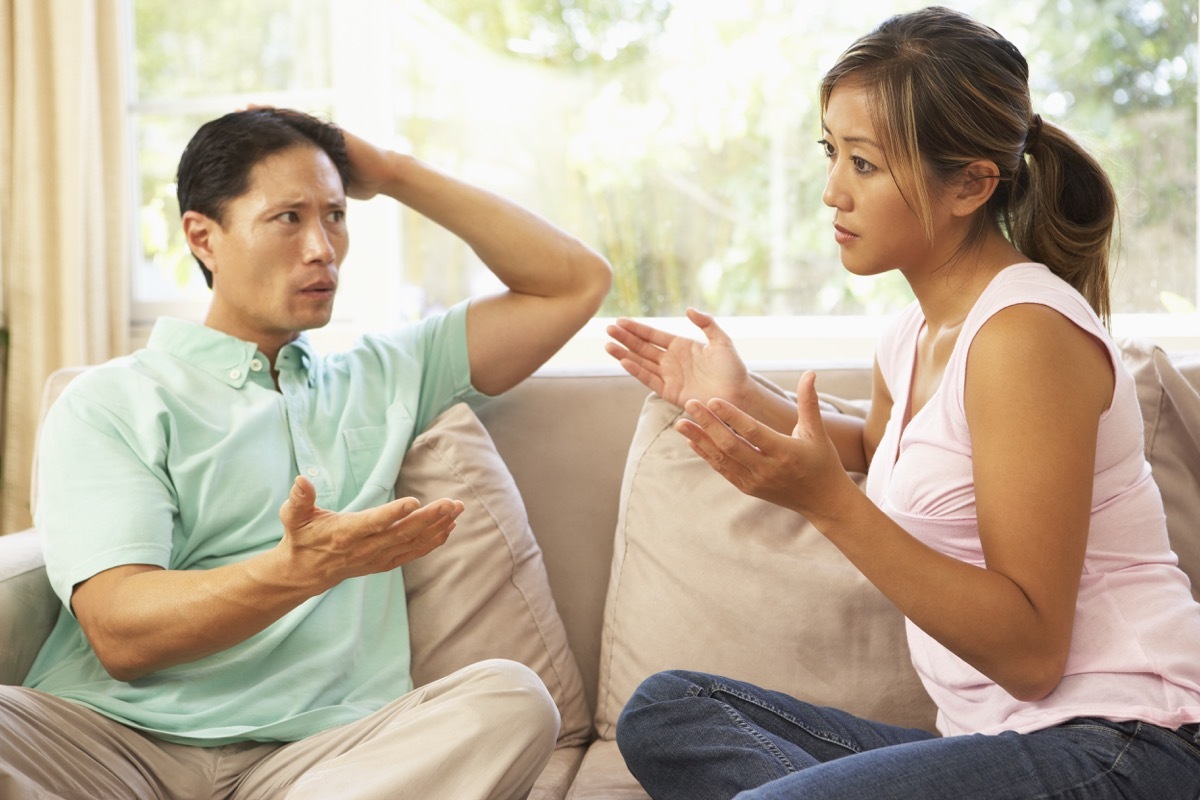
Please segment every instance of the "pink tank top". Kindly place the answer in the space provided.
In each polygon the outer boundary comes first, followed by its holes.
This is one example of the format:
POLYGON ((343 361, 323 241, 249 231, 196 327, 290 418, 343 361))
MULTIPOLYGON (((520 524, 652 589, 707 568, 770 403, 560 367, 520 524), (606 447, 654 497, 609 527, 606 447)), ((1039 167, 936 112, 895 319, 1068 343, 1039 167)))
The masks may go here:
POLYGON ((881 341, 876 358, 895 405, 870 467, 866 487, 869 498, 914 537, 942 552, 969 563, 984 567, 975 506, 971 441, 964 408, 966 355, 975 334, 994 313, 1008 306, 1032 302, 1053 308, 1106 345, 1117 376, 1111 408, 1101 417, 1093 491, 1092 519, 1066 672, 1058 688, 1038 702, 1020 702, 909 621, 907 636, 914 666, 939 711, 937 725, 944 735, 1038 730, 1078 716, 1145 721, 1171 728, 1200 720, 1200 608, 1169 544, 1161 498, 1144 455, 1142 422, 1133 380, 1105 329, 1082 296, 1041 264, 1016 264, 995 276, 969 313, 935 394, 903 428, 918 335, 925 321, 916 303, 894 322, 881 341))

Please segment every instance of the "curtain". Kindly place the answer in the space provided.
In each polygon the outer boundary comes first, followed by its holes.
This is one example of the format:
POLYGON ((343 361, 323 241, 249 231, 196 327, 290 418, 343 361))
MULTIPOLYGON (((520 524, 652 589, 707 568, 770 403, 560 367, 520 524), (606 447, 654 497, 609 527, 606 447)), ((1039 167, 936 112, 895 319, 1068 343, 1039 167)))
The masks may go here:
POLYGON ((10 533, 30 525, 29 493, 42 385, 52 371, 60 366, 94 364, 126 351, 129 339, 128 236, 128 185, 123 54, 128 47, 123 0, 0 0, 0 82, 0 299, 7 344, 0 438, 0 533, 10 533))

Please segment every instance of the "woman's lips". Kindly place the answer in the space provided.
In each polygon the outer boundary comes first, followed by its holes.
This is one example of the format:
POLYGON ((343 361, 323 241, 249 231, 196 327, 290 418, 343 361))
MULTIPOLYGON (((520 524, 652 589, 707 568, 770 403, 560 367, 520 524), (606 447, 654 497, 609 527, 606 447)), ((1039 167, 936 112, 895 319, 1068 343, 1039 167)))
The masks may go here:
POLYGON ((839 225, 835 224, 835 239, 839 245, 845 245, 861 237, 844 228, 839 225))

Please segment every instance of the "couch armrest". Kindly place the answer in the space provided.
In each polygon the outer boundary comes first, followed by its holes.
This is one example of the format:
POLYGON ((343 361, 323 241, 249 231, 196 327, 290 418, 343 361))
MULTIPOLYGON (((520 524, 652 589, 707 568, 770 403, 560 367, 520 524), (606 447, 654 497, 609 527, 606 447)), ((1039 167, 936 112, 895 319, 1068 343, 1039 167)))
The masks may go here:
POLYGON ((0 684, 20 684, 53 626, 61 606, 46 577, 39 533, 33 528, 0 537, 0 642, 4 643, 0 651, 0 684))

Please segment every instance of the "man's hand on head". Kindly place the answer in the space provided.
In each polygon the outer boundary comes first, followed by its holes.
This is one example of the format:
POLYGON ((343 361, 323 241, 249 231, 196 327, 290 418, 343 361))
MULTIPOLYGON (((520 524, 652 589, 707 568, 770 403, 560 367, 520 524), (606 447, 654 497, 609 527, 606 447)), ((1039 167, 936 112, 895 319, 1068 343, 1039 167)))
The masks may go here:
POLYGON ((393 153, 341 128, 342 133, 350 166, 350 174, 346 187, 346 195, 354 199, 366 200, 385 192, 385 187, 395 174, 395 168, 391 161, 393 153))

